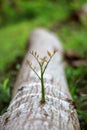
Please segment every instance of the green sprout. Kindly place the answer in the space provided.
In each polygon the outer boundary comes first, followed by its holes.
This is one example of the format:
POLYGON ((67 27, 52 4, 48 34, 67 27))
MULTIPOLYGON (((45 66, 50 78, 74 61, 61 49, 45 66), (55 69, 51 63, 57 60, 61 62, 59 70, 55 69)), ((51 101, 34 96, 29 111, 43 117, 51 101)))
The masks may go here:
POLYGON ((55 54, 57 51, 56 49, 55 49, 52 54, 48 51, 47 50, 47 54, 49 58, 47 60, 47 57, 39 58, 39 54, 38 56, 37 52, 33 52, 33 50, 30 54, 35 58, 39 65, 40 69, 40 77, 38 74, 36 70, 35 71, 35 66, 34 68, 29 60, 26 61, 26 62, 32 70, 37 76, 41 83, 41 89, 42 87, 41 92, 42 94, 41 103, 45 103, 45 93, 44 80, 44 74, 47 67, 52 58, 55 54))

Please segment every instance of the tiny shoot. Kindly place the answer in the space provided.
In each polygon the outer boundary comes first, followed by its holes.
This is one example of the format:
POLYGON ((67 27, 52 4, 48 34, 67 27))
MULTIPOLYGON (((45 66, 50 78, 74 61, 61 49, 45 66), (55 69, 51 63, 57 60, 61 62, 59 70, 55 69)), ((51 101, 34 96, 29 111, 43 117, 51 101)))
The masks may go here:
POLYGON ((41 83, 41 95, 42 93, 41 103, 45 103, 45 93, 44 80, 44 75, 45 71, 48 66, 48 65, 52 58, 55 54, 57 51, 56 49, 55 49, 52 54, 48 51, 47 50, 48 59, 47 57, 39 58, 39 54, 38 56, 37 52, 32 51, 30 54, 35 58, 39 65, 40 69, 40 77, 35 68, 35 67, 32 66, 32 63, 28 60, 26 60, 26 62, 32 70, 37 76, 41 83))

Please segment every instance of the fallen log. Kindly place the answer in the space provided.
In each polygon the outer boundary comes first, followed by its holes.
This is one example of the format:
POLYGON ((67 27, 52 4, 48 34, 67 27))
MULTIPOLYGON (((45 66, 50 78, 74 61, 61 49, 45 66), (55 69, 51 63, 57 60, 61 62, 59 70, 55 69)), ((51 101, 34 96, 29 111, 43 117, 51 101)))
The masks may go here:
POLYGON ((42 29, 36 29, 31 35, 29 39, 30 46, 26 55, 24 59, 23 63, 13 90, 13 98, 9 106, 7 111, 4 115, 0 117, 0 130, 80 130, 79 123, 77 115, 76 110, 72 101, 72 99, 69 92, 64 74, 64 69, 62 59, 62 49, 60 41, 55 37, 52 33, 42 29), (32 51, 36 51, 39 55, 41 57, 47 56, 47 50, 51 52, 52 53, 54 49, 58 50, 56 54, 54 55, 47 68, 44 76, 45 90, 45 103, 41 104, 41 85, 40 81, 35 74, 29 67, 26 63, 26 60, 30 60, 35 67, 39 75, 40 71, 37 62, 32 56, 30 53, 32 51))

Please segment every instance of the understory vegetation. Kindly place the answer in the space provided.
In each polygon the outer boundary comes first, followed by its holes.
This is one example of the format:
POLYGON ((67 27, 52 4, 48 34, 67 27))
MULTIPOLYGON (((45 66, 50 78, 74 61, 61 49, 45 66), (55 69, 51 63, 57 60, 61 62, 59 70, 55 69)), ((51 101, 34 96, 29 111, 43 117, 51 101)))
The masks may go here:
POLYGON ((33 29, 40 27, 48 29, 52 31, 57 35, 61 42, 63 46, 64 50, 64 61, 66 65, 65 72, 67 79, 68 85, 74 102, 75 102, 79 120, 80 122, 81 128, 82 130, 86 130, 87 128, 87 19, 82 9, 87 4, 87 0, 34 0, 1 0, 0 3, 0 113, 1 115, 6 111, 11 99, 12 91, 14 84, 24 56, 26 53, 27 47, 27 43, 29 35, 33 29))

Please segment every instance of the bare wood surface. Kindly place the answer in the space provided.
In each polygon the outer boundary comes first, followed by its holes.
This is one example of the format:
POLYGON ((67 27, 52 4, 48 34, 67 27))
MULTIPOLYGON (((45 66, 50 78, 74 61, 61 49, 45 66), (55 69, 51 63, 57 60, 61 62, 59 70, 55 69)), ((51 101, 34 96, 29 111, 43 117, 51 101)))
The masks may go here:
POLYGON ((74 106, 69 92, 64 74, 64 69, 62 59, 62 53, 61 55, 62 49, 61 44, 59 40, 52 33, 42 29, 39 29, 34 31, 31 35, 29 40, 30 44, 30 48, 28 48, 28 51, 25 57, 18 77, 14 87, 13 95, 13 99, 10 104, 6 113, 1 117, 0 118, 0 130, 80 130, 79 124, 76 111, 74 106), (37 63, 34 58, 30 55, 30 51, 35 51, 41 56, 39 57, 43 57, 47 55, 47 51, 48 49, 51 53, 56 48, 58 51, 53 58, 49 64, 44 76, 45 83, 46 103, 44 104, 40 104, 41 98, 41 85, 39 80, 26 63, 26 60, 29 59, 36 68, 38 73, 41 73, 38 71, 40 71, 37 63))

